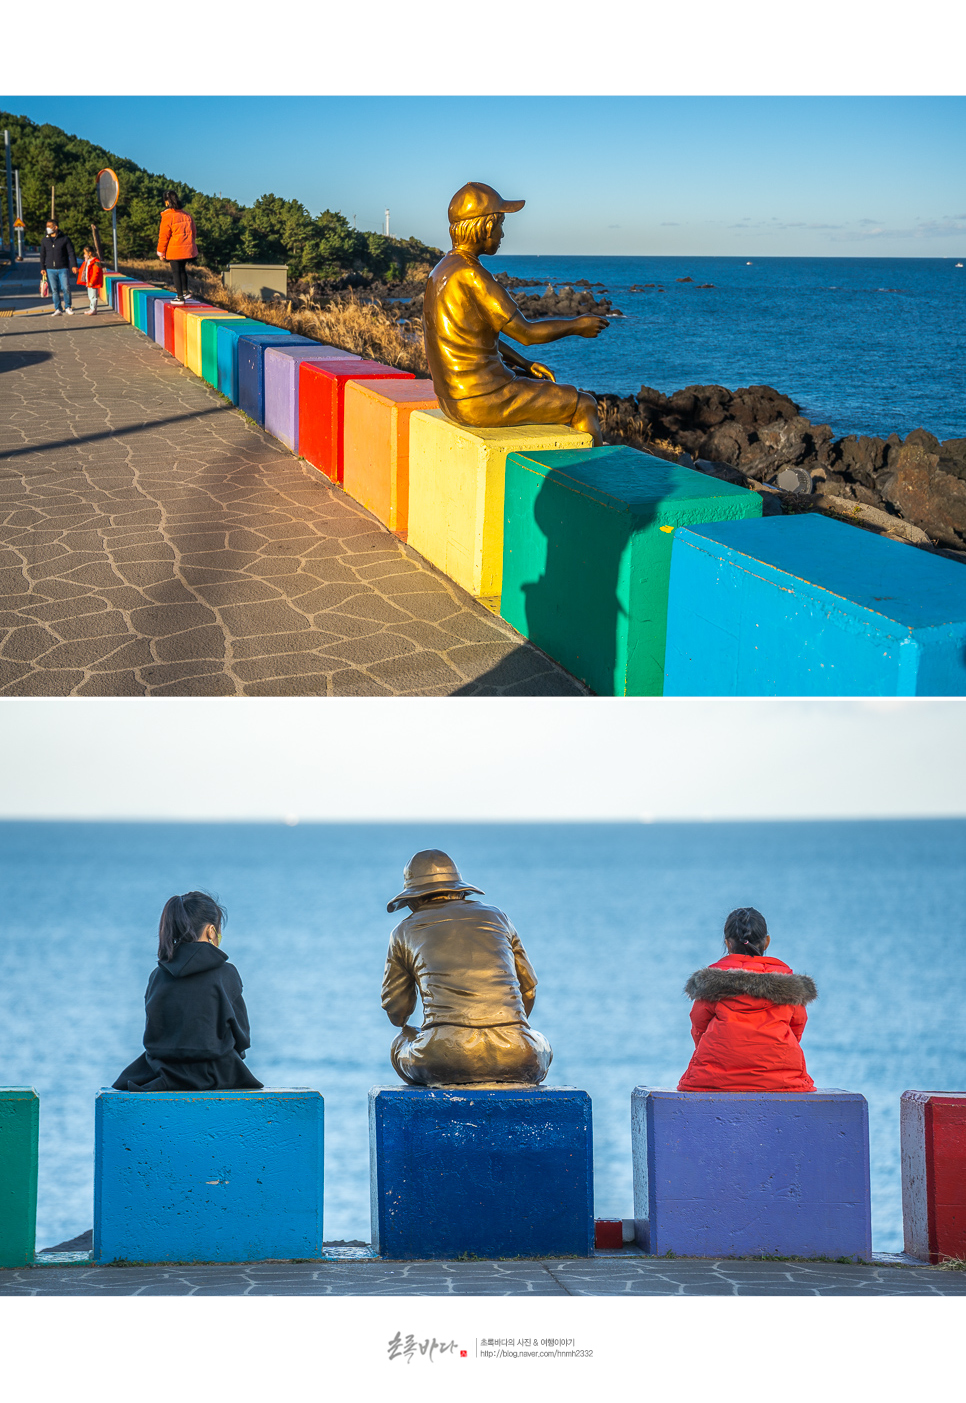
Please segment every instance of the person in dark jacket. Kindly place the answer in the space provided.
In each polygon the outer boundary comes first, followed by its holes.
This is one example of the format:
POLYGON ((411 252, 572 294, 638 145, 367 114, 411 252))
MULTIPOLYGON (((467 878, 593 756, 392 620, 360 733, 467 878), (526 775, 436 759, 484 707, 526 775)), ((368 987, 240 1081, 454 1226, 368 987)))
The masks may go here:
POLYGON ((56 221, 50 219, 47 223, 47 233, 40 246, 40 268, 49 285, 53 304, 51 315, 60 315, 63 310, 72 315, 71 289, 68 270, 77 276, 78 261, 69 236, 60 232, 56 221))
POLYGON ((191 892, 170 898, 163 910, 159 927, 158 967, 150 975, 145 996, 146 1022, 144 1037, 145 1052, 122 1072, 113 1085, 116 1090, 135 1092, 257 1090, 262 1088, 243 1061, 250 1044, 249 1022, 238 972, 219 948, 226 912, 207 893, 191 892))

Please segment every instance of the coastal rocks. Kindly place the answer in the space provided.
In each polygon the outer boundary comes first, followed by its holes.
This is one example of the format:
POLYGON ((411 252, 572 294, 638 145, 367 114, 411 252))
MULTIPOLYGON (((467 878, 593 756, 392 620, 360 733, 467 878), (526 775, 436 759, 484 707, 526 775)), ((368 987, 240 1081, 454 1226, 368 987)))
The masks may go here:
POLYGON ((521 294, 514 297, 522 314, 530 320, 549 317, 574 317, 584 315, 616 317, 625 315, 619 310, 614 308, 610 300, 605 297, 596 298, 588 286, 579 289, 570 285, 564 285, 555 290, 549 284, 543 294, 521 294))
POLYGON ((597 395, 605 443, 628 443, 658 457, 698 468, 766 492, 776 491, 786 510, 827 510, 875 530, 889 529, 898 538, 960 552, 966 547, 966 438, 941 441, 922 427, 911 431, 904 440, 894 433, 885 438, 853 434, 833 441, 830 425, 810 423, 793 400, 769 386, 752 386, 731 391, 719 385, 691 386, 668 395, 644 385, 636 396, 597 395))

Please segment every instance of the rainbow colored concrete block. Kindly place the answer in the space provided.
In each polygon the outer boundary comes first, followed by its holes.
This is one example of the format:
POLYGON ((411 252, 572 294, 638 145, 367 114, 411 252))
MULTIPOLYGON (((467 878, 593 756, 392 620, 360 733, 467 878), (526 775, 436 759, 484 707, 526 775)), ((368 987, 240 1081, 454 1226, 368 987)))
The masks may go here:
POLYGON ((133 320, 133 314, 131 298, 134 290, 150 290, 154 285, 141 281, 124 283, 120 285, 119 298, 119 310, 123 318, 129 322, 133 320))
POLYGON ((111 301, 112 309, 121 315, 120 297, 121 289, 126 285, 130 285, 139 281, 125 277, 118 277, 112 280, 111 291, 111 301))
POLYGON ((414 410, 433 410, 438 404, 431 380, 353 380, 346 385, 344 408, 344 490, 405 541, 408 531, 410 417, 414 410))
POLYGON ((164 291, 153 285, 143 287, 133 286, 129 294, 129 307, 131 318, 131 324, 142 333, 146 333, 147 324, 148 300, 159 295, 164 295, 164 291))
POLYGON ((318 1091, 299 1088, 195 1093, 128 1093, 102 1089, 95 1102, 94 1261, 235 1261, 319 1257, 322 1245, 323 1161, 323 1101, 318 1091))
POLYGON ((138 328, 151 338, 155 340, 155 308, 158 301, 171 300, 174 296, 174 292, 168 289, 156 288, 136 297, 138 322, 138 328))
POLYGON ((186 364, 187 348, 187 324, 191 319, 199 317, 218 316, 221 310, 206 304, 192 304, 173 307, 173 354, 182 364, 186 364))
POLYGON ((246 326, 253 330, 262 324, 234 313, 224 312, 221 316, 203 318, 199 323, 198 334, 200 349, 200 374, 212 387, 218 388, 217 341, 217 330, 219 326, 232 323, 244 322, 246 326))
POLYGON ((821 1090, 811 1093, 687 1093, 640 1086, 632 1092, 632 1144, 635 1224, 638 1244, 654 1256, 733 1257, 764 1255, 872 1259, 868 1107, 863 1096, 838 1090, 821 1090))
POLYGON ((100 299, 113 308, 113 289, 117 282, 123 280, 123 275, 118 273, 105 271, 104 282, 99 292, 100 299))
POLYGON ((193 315, 200 311, 212 312, 217 310, 206 304, 195 303, 187 304, 176 304, 173 299, 165 303, 163 315, 164 323, 164 348, 183 361, 183 323, 185 314, 190 311, 193 315), (178 357, 176 348, 180 343, 182 355, 178 357))
POLYGON ((215 333, 217 375, 216 388, 234 403, 238 404, 238 340, 243 334, 253 333, 283 337, 289 334, 281 327, 275 328, 252 319, 242 319, 242 321, 228 324, 219 324, 215 333))
POLYGON ((287 333, 282 337, 265 336, 264 332, 257 333, 246 332, 238 340, 238 407, 259 425, 264 425, 265 403, 264 359, 266 347, 275 344, 288 347, 313 348, 319 344, 306 337, 287 333))
POLYGON ((424 1088, 397 1086, 372 1088, 369 1097, 371 1225, 372 1245, 384 1257, 403 1260, 560 1256, 590 1256, 593 1249, 593 1166, 591 1105, 588 1093, 571 1088, 424 1088))
POLYGON ((590 448, 591 436, 565 426, 526 425, 503 429, 479 429, 458 425, 437 409, 412 413, 410 423, 409 500, 408 543, 493 612, 499 612, 503 567, 504 502, 506 464, 508 453, 590 448))
POLYGON ((299 365, 304 361, 330 360, 357 361, 360 357, 333 347, 314 343, 310 346, 272 345, 265 347, 264 366, 264 428, 294 453, 298 452, 299 365))
POLYGON ((34 1260, 38 1170, 39 1099, 33 1087, 0 1087, 0 1267, 32 1266, 34 1260))
POLYGON ((672 555, 669 598, 666 695, 966 695, 966 572, 959 563, 812 513, 701 527, 677 534, 672 555))
POLYGON ((185 365, 197 375, 201 376, 203 372, 203 352, 202 335, 204 327, 210 322, 221 323, 243 319, 234 314, 224 312, 215 308, 211 313, 199 314, 185 319, 185 365))
POLYGON ((666 616, 672 541, 677 530, 696 523, 761 515, 761 495, 623 446, 548 452, 513 451, 506 460, 501 617, 600 695, 661 695, 663 689, 666 616))
POLYGON ((300 456, 317 468, 333 482, 342 484, 344 467, 344 397, 346 384, 353 379, 415 379, 412 374, 375 362, 358 359, 354 361, 303 361, 299 368, 299 417, 298 450, 300 456))
POLYGON ((163 348, 165 343, 164 341, 165 333, 164 310, 167 303, 170 299, 163 299, 159 298, 154 300, 153 305, 154 328, 153 335, 155 342, 163 348))
POLYGON ((900 1125, 904 1250, 908 1255, 936 1264, 946 1259, 966 1259, 966 1094, 905 1091, 900 1101, 900 1125))

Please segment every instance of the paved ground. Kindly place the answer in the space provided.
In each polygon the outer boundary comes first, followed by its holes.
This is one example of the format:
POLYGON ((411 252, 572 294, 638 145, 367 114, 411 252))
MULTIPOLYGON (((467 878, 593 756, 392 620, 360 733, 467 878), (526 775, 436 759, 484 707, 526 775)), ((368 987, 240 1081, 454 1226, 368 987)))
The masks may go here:
POLYGON ((583 695, 580 684, 430 566, 346 495, 260 430, 210 387, 112 312, 85 317, 86 292, 75 294, 76 315, 51 317, 36 295, 37 269, 27 263, 22 287, 8 274, 0 284, 0 319, 0 695, 343 695, 583 695))
POLYGON ((719 1260, 653 1260, 639 1254, 619 1252, 586 1260, 557 1259, 529 1261, 408 1263, 360 1259, 302 1263, 272 1262, 234 1266, 214 1265, 124 1267, 50 1266, 0 1271, 0 1296, 131 1296, 136 1295, 267 1296, 292 1295, 387 1296, 847 1296, 966 1295, 966 1273, 921 1266, 902 1266, 879 1260, 868 1266, 822 1263, 719 1260))

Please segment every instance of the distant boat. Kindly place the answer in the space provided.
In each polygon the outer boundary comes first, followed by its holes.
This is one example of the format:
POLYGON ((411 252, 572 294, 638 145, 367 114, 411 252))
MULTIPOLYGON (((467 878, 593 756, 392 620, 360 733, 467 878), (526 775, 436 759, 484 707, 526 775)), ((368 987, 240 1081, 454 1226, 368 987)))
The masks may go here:
POLYGON ((960 268, 964 267, 963 263, 960 262, 955 265, 955 267, 960 268))
POLYGON ((746 264, 746 266, 752 266, 752 261, 747 261, 746 264))

